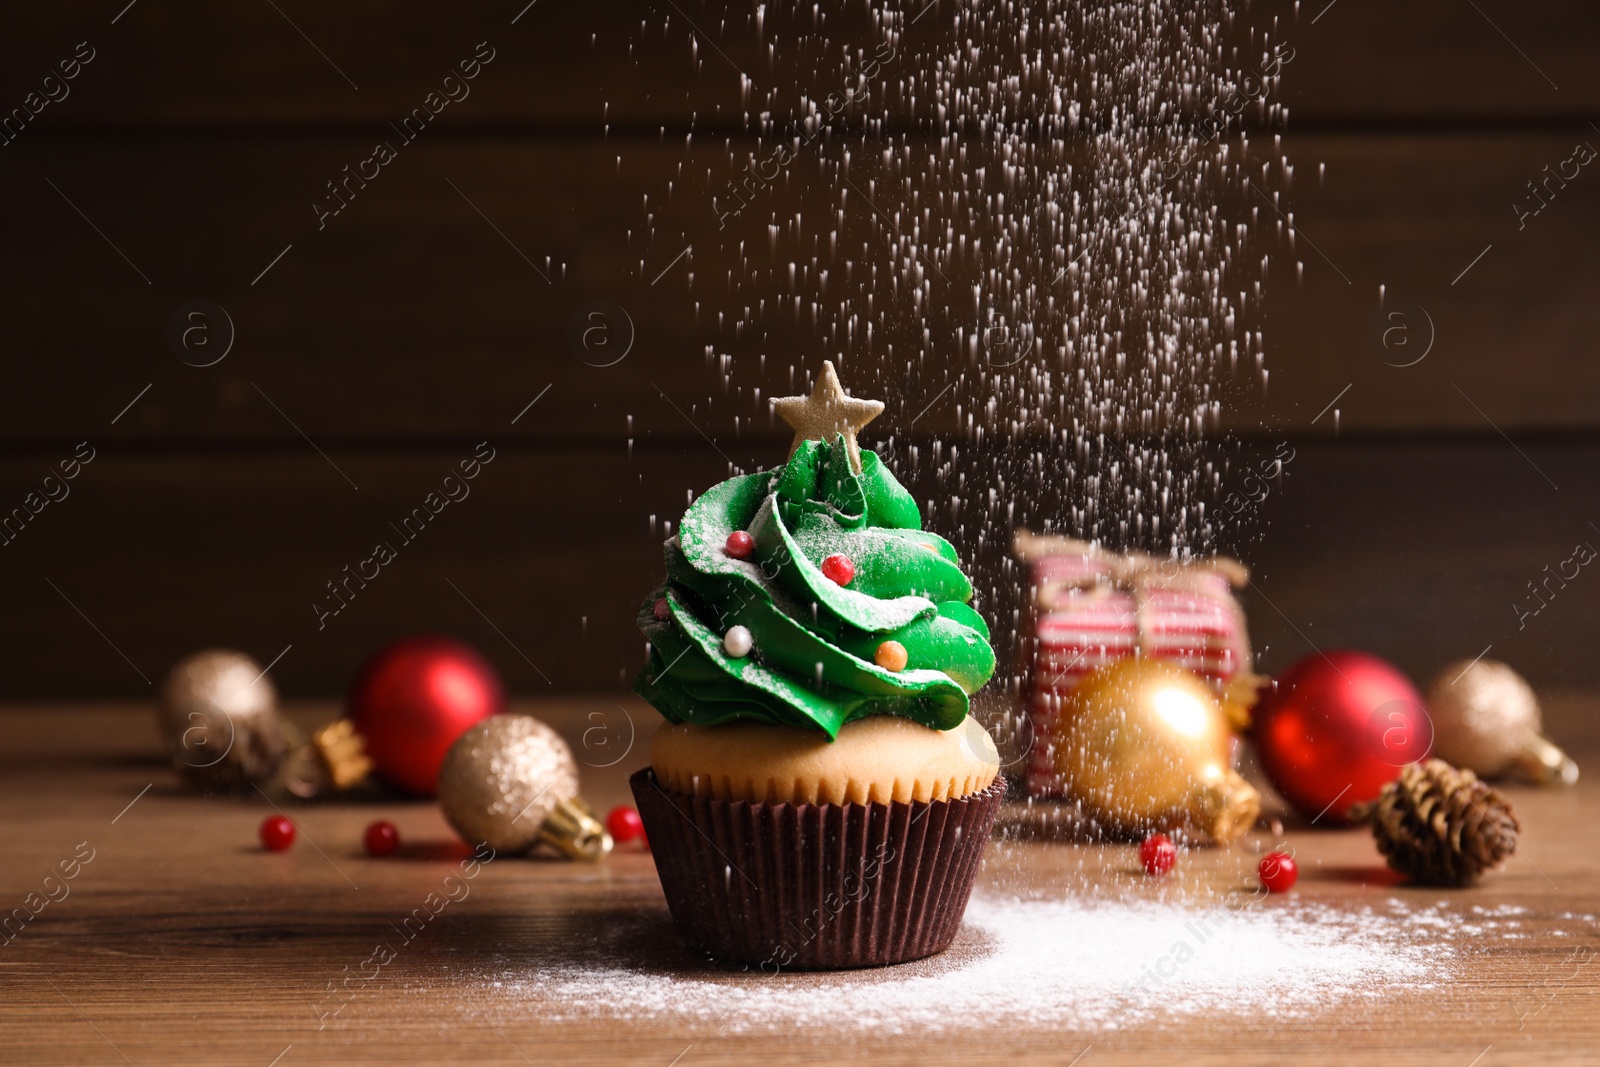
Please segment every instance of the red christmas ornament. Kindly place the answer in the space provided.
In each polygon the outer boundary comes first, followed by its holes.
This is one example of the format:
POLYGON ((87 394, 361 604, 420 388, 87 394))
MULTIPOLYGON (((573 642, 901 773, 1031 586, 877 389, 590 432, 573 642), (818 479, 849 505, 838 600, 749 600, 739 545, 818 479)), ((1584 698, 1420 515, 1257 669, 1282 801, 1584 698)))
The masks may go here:
POLYGON ((1258 867, 1258 876, 1263 885, 1272 893, 1288 892, 1297 883, 1298 873, 1297 864, 1291 856, 1282 852, 1273 852, 1264 857, 1258 867))
POLYGON ((503 710, 505 700, 501 683, 493 669, 477 652, 461 643, 439 636, 415 636, 396 641, 377 652, 361 669, 347 697, 347 715, 362 738, 365 753, 385 781, 410 792, 430 796, 435 794, 440 767, 451 745, 474 724, 503 710))
POLYGON ((265 850, 273 852, 286 851, 293 843, 298 832, 293 822, 283 815, 273 815, 266 818, 261 824, 259 830, 260 843, 265 850))
POLYGON ((1148 875, 1164 875, 1174 867, 1176 859, 1176 847, 1166 835, 1157 833, 1149 835, 1141 842, 1140 851, 1141 863, 1148 875))
POLYGON ((608 814, 606 821, 607 830, 617 844, 625 844, 634 840, 643 840, 645 834, 641 817, 633 807, 625 805, 614 807, 608 814))
POLYGON ((366 852, 375 857, 385 857, 395 853, 399 846, 399 836, 396 828, 391 822, 380 820, 368 825, 363 836, 363 844, 366 852))
POLYGON ((1397 669, 1373 656, 1353 650, 1307 656, 1281 675, 1253 712, 1252 733, 1264 771, 1280 793, 1313 821, 1345 824, 1350 806, 1375 800, 1384 785, 1397 777, 1401 768, 1426 757, 1432 745, 1432 728, 1419 693, 1397 669))
POLYGON ((820 565, 820 569, 823 575, 840 586, 848 586, 855 576, 855 565, 849 557, 842 554, 834 554, 825 558, 820 565))
POLYGON ((725 542, 725 553, 730 557, 742 560, 749 558, 753 552, 755 545, 753 537, 745 531, 736 531, 730 533, 725 542))

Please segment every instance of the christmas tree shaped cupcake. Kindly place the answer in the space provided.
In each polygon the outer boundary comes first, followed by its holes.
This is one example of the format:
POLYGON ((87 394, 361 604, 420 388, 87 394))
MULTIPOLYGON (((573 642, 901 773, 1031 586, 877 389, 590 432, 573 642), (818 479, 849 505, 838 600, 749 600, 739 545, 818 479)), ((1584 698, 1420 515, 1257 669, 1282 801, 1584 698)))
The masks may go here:
POLYGON ((869 966, 918 958, 943 950, 955 935, 1001 798, 996 747, 968 712, 968 697, 991 677, 995 664, 986 625, 969 603, 973 589, 948 541, 922 529, 916 502, 855 435, 883 406, 844 395, 830 362, 811 396, 780 399, 775 406, 798 436, 782 469, 733 478, 709 490, 691 506, 665 549, 667 582, 646 600, 639 620, 651 652, 635 688, 668 719, 652 749, 652 764, 632 780, 672 915, 691 945, 714 956, 768 969, 869 966))

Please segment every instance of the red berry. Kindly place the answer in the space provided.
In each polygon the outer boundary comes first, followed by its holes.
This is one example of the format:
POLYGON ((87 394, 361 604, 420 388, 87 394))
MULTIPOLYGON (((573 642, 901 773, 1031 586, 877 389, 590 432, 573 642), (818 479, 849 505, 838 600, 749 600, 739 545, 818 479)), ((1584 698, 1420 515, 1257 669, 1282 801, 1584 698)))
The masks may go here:
POLYGON ((263 848, 272 852, 286 851, 293 843, 297 834, 295 824, 283 815, 274 815, 266 818, 260 825, 259 836, 263 848))
POLYGON ((1277 893, 1286 892, 1295 886, 1298 876, 1298 869, 1293 857, 1286 853, 1274 852, 1265 856, 1261 861, 1258 868, 1258 875, 1262 883, 1270 892, 1277 893))
POLYGON ((607 830, 617 844, 624 844, 637 839, 642 840, 644 836, 643 823, 637 811, 632 806, 622 805, 612 809, 607 816, 606 822, 607 830))
POLYGON ((750 534, 744 531, 735 531, 728 536, 725 543, 725 553, 730 557, 742 560, 748 558, 753 552, 755 545, 753 538, 750 534))
POLYGON ((654 603, 652 611, 654 618, 659 621, 665 621, 671 618, 671 609, 668 601, 664 598, 658 598, 654 603))
POLYGON ((820 569, 824 576, 841 586, 848 586, 855 576, 855 565, 849 557, 842 554, 834 554, 827 557, 822 561, 820 569))
POLYGON ((1142 842, 1140 848, 1140 858, 1147 875, 1162 875, 1171 870, 1175 863, 1177 852, 1175 845, 1166 835, 1157 833, 1147 836, 1142 842))
POLYGON ((369 824, 363 834, 363 843, 367 853, 375 857, 383 857, 391 855, 396 852, 399 846, 399 836, 394 824, 381 820, 369 824))

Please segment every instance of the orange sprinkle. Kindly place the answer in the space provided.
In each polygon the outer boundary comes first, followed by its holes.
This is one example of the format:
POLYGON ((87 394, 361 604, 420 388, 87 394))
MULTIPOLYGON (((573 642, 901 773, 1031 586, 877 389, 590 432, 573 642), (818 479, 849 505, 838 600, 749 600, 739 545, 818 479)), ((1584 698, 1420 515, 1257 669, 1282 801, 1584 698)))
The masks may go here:
POLYGON ((881 643, 875 651, 875 663, 880 667, 891 672, 897 673, 906 668, 908 661, 908 653, 905 647, 897 641, 888 640, 881 643))

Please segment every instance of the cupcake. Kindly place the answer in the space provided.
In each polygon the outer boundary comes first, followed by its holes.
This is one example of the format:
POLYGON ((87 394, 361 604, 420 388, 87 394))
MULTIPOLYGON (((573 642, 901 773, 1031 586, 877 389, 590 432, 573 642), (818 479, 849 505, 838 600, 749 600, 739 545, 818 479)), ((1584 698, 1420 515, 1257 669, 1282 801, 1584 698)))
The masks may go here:
POLYGON ((864 967, 908 961, 943 951, 957 932, 1003 793, 994 743, 969 714, 969 696, 989 679, 996 665, 985 622, 969 604, 973 589, 948 541, 922 530, 915 500, 855 436, 883 405, 846 396, 826 362, 812 396, 780 399, 775 407, 798 433, 789 459, 781 469, 731 478, 700 496, 665 547, 667 581, 645 601, 638 621, 651 650, 634 688, 668 720, 632 784, 672 917, 690 946, 714 957, 768 970, 864 967))

